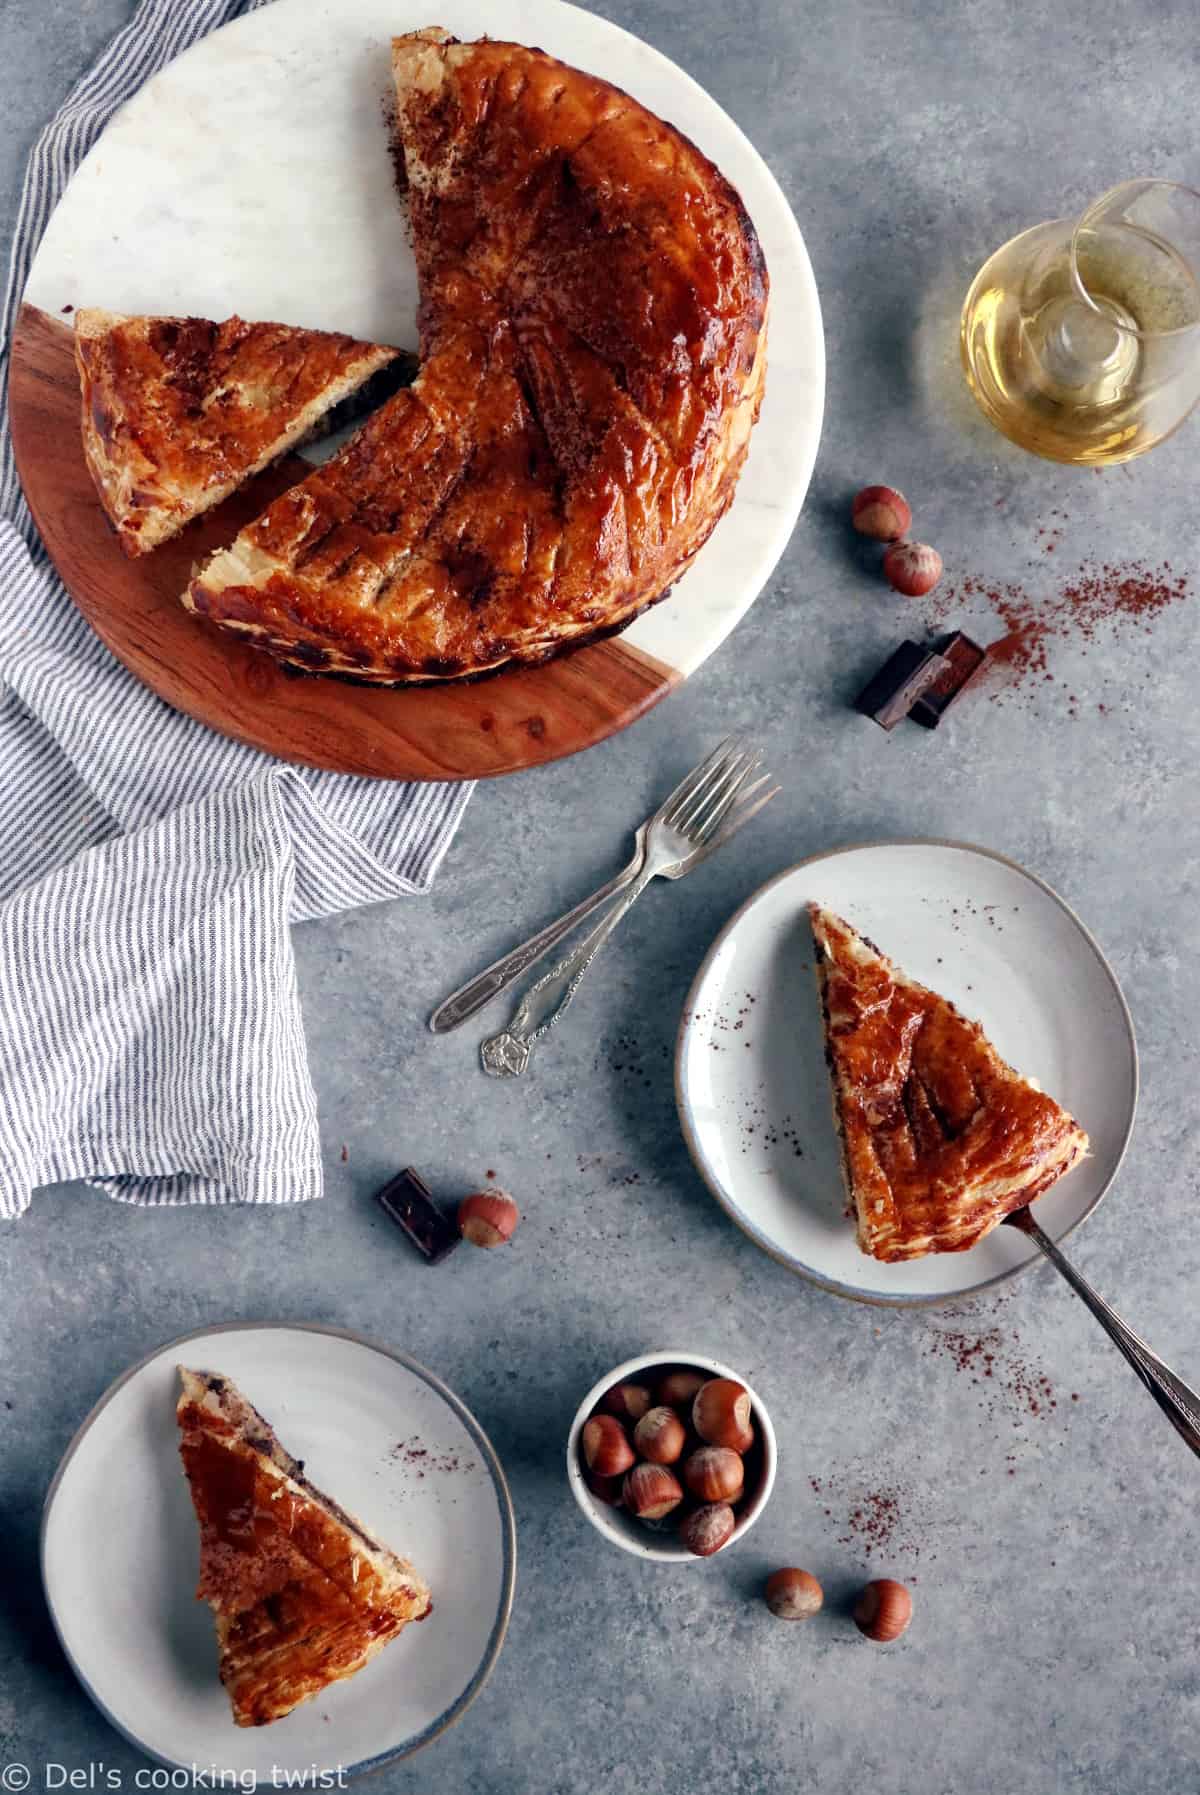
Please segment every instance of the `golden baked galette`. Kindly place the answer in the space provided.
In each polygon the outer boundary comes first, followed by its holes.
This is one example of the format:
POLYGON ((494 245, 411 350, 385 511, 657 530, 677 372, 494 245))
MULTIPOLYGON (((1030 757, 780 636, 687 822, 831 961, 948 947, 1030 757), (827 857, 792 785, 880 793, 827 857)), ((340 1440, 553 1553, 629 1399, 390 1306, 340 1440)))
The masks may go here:
POLYGON ((412 1566, 372 1537, 362 1524, 314 1487, 259 1414, 226 1377, 180 1368, 182 1391, 177 1407, 181 1453, 200 1529, 201 1553, 198 1594, 214 1611, 219 1648, 219 1671, 239 1727, 272 1723, 332 1683, 354 1675, 412 1620, 421 1620, 431 1608, 429 1588, 412 1566))
POLYGON ((1013 1211, 1041 1195, 1075 1166, 1088 1150, 1088 1136, 1065 1110, 1002 1060, 978 1024, 967 1019, 947 1000, 914 981, 840 917, 814 903, 810 909, 836 1116, 846 1181, 856 1216, 859 1247, 879 1260, 892 1261, 970 1248, 1013 1211))
POLYGON ((767 270, 755 231, 733 187, 690 141, 618 89, 532 48, 486 40, 464 43, 433 27, 393 41, 393 73, 420 290, 420 376, 375 414, 340 454, 281 497, 194 577, 184 600, 193 610, 296 665, 393 685, 470 677, 514 663, 534 663, 625 626, 680 578, 730 502, 761 401, 766 367, 767 270))
POLYGON ((139 556, 177 534, 189 521, 222 501, 240 485, 303 440, 397 356, 397 351, 336 334, 271 323, 248 323, 234 316, 220 323, 197 318, 129 316, 86 307, 75 314, 75 350, 82 395, 82 427, 85 458, 102 503, 127 554, 139 556))

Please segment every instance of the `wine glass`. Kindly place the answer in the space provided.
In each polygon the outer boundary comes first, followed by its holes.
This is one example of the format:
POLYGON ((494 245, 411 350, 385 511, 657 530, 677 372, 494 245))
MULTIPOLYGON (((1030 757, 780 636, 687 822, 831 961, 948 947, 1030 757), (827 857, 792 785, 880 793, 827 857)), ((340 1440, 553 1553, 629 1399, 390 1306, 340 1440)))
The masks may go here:
POLYGON ((1143 453, 1178 428, 1200 397, 1200 193, 1185 185, 1139 178, 1110 189, 1076 221, 1061 218, 1029 229, 998 249, 981 268, 969 290, 962 315, 961 350, 968 382, 983 412, 998 429, 1020 445, 1053 460, 1086 465, 1115 464, 1143 453))

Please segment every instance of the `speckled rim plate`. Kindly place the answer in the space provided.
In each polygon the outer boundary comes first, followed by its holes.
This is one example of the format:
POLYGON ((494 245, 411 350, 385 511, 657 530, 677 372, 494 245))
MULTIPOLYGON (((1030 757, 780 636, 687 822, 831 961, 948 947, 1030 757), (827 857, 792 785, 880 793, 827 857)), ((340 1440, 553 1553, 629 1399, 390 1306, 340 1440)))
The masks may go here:
POLYGON ((1115 1179, 1132 1134, 1140 1079, 1133 1021, 1114 973, 1085 924, 1045 882, 1003 855, 970 844, 933 838, 861 843, 808 857, 757 890, 727 923, 704 958, 683 1008, 675 1055, 676 1098, 685 1140, 700 1176, 731 1218, 764 1252, 824 1289, 859 1302, 919 1307, 963 1299, 1006 1280, 1041 1256, 1015 1230, 1000 1228, 967 1252, 887 1266, 859 1253, 847 1219, 805 907, 814 898, 845 915, 906 969, 981 1021, 1001 1053, 1068 1107, 1092 1137, 1092 1156, 1038 1202, 1039 1221, 1058 1240, 1093 1212, 1115 1179))
POLYGON ((46 1496, 41 1526, 41 1569, 48 1605, 63 1650, 88 1695, 117 1731, 154 1761, 172 1768, 269 1780, 271 1770, 366 1772, 409 1757, 461 1718, 493 1670, 507 1631, 515 1588, 516 1538, 512 1501, 499 1459, 475 1417, 444 1383, 410 1356, 352 1331, 315 1323, 230 1323, 193 1330, 157 1347, 116 1379, 87 1416, 66 1450, 46 1496), (209 1609, 194 1596, 199 1537, 177 1451, 174 1405, 179 1361, 202 1365, 211 1352, 210 1368, 227 1372, 278 1428, 284 1443, 305 1459, 315 1480, 427 1573, 434 1592, 434 1615, 406 1631, 353 1679, 335 1686, 267 1728, 237 1729, 217 1678, 215 1638, 209 1609), (441 1469, 422 1475, 389 1455, 380 1471, 381 1444, 415 1434, 441 1469), (453 1697, 409 1723, 442 1659, 452 1665, 453 1697))

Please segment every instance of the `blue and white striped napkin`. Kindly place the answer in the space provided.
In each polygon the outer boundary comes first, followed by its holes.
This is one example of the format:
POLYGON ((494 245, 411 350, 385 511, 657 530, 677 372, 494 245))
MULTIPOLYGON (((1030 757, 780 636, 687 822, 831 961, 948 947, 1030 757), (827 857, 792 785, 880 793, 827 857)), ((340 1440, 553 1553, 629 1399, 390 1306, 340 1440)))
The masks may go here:
POLYGON ((148 1204, 299 1201, 321 1195, 322 1175, 315 1098, 308 1071, 289 924, 429 887, 469 799, 470 787, 378 783, 290 767, 211 732, 160 703, 114 660, 77 612, 48 562, 20 493, 7 426, 7 358, 12 326, 36 243, 66 182, 117 107, 182 49, 261 0, 145 0, 74 92, 34 149, 21 203, 0 333, 0 1049, 0 1217, 17 1216, 40 1184, 82 1178, 123 1201, 148 1204))

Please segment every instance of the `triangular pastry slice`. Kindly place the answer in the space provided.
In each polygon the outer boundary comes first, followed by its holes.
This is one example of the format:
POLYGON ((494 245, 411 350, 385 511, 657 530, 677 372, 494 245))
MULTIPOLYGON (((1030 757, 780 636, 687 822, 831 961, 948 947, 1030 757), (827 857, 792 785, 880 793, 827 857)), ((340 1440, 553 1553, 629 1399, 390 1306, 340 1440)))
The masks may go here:
POLYGON ((333 1682, 352 1676, 410 1621, 422 1619, 431 1609, 430 1591, 413 1566, 371 1536, 364 1526, 311 1484, 261 1416, 226 1377, 180 1368, 182 1391, 177 1407, 181 1452, 202 1537, 198 1598, 207 1600, 214 1611, 220 1656, 219 1671, 239 1727, 274 1722, 333 1682))
POLYGON ((82 396, 84 454, 102 503, 128 555, 141 555, 179 532, 192 519, 224 500, 242 483, 315 433, 333 412, 397 357, 397 351, 339 334, 231 318, 221 322, 181 317, 126 316, 98 309, 80 309, 75 315, 75 349, 82 396))
POLYGON ((1088 1153, 1088 1136, 1065 1110, 1001 1058, 978 1024, 964 1017, 949 1001, 909 978, 868 940, 830 911, 814 903, 810 908, 835 1110, 847 1185, 856 1213, 858 1244, 864 1252, 888 1262, 972 1247, 1009 1213, 1044 1193, 1088 1153))

